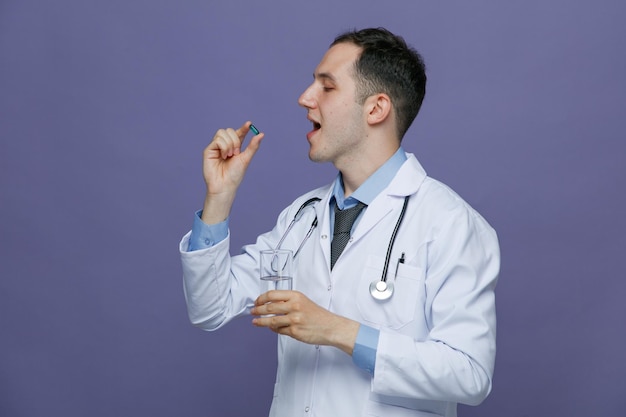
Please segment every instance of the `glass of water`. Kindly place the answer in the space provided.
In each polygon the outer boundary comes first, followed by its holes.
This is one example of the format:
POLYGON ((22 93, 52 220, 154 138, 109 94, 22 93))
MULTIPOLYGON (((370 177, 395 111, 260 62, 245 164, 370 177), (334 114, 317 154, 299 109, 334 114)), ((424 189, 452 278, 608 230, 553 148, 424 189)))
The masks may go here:
POLYGON ((293 256, 291 250, 279 249, 265 250, 260 252, 260 269, 261 289, 262 293, 272 290, 292 290, 293 274, 293 256))

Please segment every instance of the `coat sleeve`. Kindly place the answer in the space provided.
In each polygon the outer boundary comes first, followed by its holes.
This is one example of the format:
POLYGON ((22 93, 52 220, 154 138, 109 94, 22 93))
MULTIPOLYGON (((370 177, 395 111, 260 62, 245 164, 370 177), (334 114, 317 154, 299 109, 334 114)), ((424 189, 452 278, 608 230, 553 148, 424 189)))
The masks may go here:
POLYGON ((216 330, 235 318, 249 313, 254 304, 254 300, 260 295, 259 262, 259 251, 275 247, 289 221, 293 207, 289 206, 279 215, 277 223, 273 230, 259 236, 254 244, 244 246, 239 255, 231 256, 229 248, 230 244, 230 231, 226 239, 209 248, 192 251, 188 251, 191 232, 187 233, 182 239, 179 245, 183 274, 183 285, 189 318, 192 324, 205 330, 216 330))
POLYGON ((381 330, 377 351, 375 372, 372 382, 372 392, 377 395, 455 402, 475 405, 481 402, 490 392, 495 359, 496 343, 496 323, 494 291, 500 268, 500 251, 495 231, 474 210, 468 209, 447 217, 428 244, 427 270, 424 282, 427 303, 423 306, 429 329, 428 338, 419 341, 406 334, 401 334, 388 329, 381 330))
MULTIPOLYGON (((183 237, 179 247, 183 271, 183 287, 189 318, 192 324, 205 330, 216 330, 225 324, 233 318, 246 314, 251 307, 259 291, 258 282, 252 278, 253 273, 246 273, 245 268, 236 268, 240 273, 231 273, 232 260, 229 254, 229 245, 230 237, 209 248, 190 252, 186 251, 190 233, 183 237)), ((245 259, 242 254, 236 264, 249 264, 253 267, 253 258, 245 259)))

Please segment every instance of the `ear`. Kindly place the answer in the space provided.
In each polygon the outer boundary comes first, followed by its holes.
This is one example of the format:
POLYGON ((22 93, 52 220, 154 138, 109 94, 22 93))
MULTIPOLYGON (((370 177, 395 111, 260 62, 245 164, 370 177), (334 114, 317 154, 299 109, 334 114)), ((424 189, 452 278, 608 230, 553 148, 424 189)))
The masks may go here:
POLYGON ((384 122, 389 119, 392 112, 392 104, 388 94, 380 93, 371 96, 366 99, 365 105, 367 112, 367 122, 371 125, 376 125, 384 122))

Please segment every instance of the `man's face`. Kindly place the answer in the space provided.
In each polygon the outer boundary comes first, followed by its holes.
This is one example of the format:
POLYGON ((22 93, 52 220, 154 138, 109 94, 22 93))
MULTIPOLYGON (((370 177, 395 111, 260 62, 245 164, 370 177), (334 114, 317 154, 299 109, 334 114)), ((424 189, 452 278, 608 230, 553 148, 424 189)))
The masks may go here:
POLYGON ((363 107, 356 102, 356 86, 353 73, 353 66, 361 51, 360 47, 350 43, 340 43, 330 48, 326 53, 314 73, 314 81, 300 96, 298 103, 308 111, 307 117, 313 124, 313 130, 306 135, 310 145, 309 158, 316 162, 332 162, 336 167, 340 168, 358 155, 359 146, 365 133, 365 116, 363 112, 363 107))

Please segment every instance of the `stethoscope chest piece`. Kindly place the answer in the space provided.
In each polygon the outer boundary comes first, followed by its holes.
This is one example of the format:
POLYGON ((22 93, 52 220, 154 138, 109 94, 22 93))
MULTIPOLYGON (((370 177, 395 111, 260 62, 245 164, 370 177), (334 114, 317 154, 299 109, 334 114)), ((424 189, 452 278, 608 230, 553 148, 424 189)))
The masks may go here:
POLYGON ((384 281, 380 280, 375 280, 370 285, 370 292, 373 298, 379 300, 387 300, 392 296, 393 292, 393 283, 388 283, 384 281))

